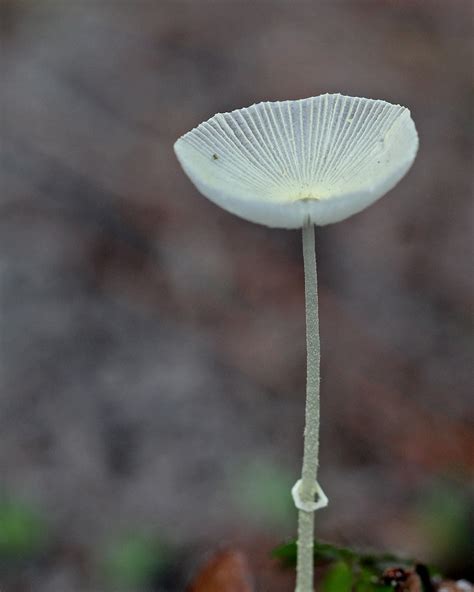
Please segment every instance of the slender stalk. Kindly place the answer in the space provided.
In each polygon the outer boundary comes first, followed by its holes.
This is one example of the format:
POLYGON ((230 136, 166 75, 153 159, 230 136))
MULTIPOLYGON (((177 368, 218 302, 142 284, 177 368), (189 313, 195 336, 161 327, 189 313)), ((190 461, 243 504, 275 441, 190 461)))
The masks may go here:
MULTIPOLYGON (((300 489, 300 497, 303 502, 314 502, 318 465, 320 409, 319 397, 320 385, 320 346, 316 263, 314 229, 312 223, 303 227, 303 249, 305 284, 306 325, 307 359, 307 380, 303 462, 300 489)), ((300 509, 298 517, 297 567, 296 592, 313 592, 313 576, 314 518, 314 511, 308 512, 300 509)))

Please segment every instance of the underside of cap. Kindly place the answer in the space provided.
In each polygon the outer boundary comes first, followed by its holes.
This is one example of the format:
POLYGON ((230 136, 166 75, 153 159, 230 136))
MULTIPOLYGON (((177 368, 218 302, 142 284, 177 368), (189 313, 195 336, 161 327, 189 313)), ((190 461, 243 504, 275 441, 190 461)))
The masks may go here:
POLYGON ((298 228, 310 222, 319 225, 337 222, 365 208, 391 189, 406 173, 416 156, 418 141, 416 130, 408 109, 384 101, 347 97, 338 94, 293 101, 262 103, 228 113, 216 115, 180 138, 175 145, 175 152, 184 170, 199 190, 212 201, 230 212, 250 221, 273 227, 298 228))

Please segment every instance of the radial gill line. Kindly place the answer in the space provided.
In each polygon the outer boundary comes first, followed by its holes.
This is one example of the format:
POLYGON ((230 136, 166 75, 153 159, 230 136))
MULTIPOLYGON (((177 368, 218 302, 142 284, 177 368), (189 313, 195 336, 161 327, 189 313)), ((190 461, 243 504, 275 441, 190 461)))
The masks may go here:
POLYGON ((313 109, 317 106, 318 122, 316 129, 316 142, 314 150, 314 158, 312 158, 311 179, 311 183, 313 186, 316 182, 318 166, 321 159, 322 146, 321 145, 324 132, 324 122, 326 117, 328 105, 328 95, 324 95, 320 98, 316 98, 313 102, 313 109))
MULTIPOLYGON (((220 158, 220 163, 217 170, 218 175, 221 176, 225 172, 226 178, 230 177, 234 180, 236 184, 243 188, 247 188, 248 191, 255 192, 256 188, 263 194, 267 194, 269 187, 268 183, 265 184, 254 178, 249 174, 248 169, 243 170, 239 165, 235 167, 235 159, 233 162, 232 166, 226 165, 220 158)), ((205 157, 208 158, 208 150, 204 151, 199 141, 194 139, 185 140, 205 157)))
POLYGON ((336 179, 338 175, 337 171, 343 166, 348 153, 352 150, 352 143, 351 138, 355 137, 359 132, 360 127, 364 124, 364 113, 368 107, 368 102, 357 99, 356 108, 351 120, 356 123, 349 126, 349 134, 346 140, 346 143, 343 150, 338 156, 338 165, 331 167, 331 174, 325 178, 325 183, 332 183, 334 179, 336 179), (361 107, 362 105, 362 112, 358 113, 361 107))
MULTIPOLYGON (((297 164, 295 158, 291 145, 288 131, 288 127, 285 122, 285 118, 282 109, 282 102, 277 102, 276 105, 279 113, 281 124, 279 131, 281 135, 282 139, 282 144, 287 154, 290 165, 292 169, 293 182, 295 182, 298 176, 297 168, 297 164), (285 137, 282 136, 284 132, 285 137)), ((274 115, 273 110, 272 111, 272 115, 274 115)))
POLYGON ((322 174, 323 181, 327 182, 327 174, 335 170, 337 163, 340 163, 343 159, 343 155, 346 150, 353 132, 352 122, 355 118, 361 102, 358 98, 353 101, 345 101, 349 103, 349 111, 343 116, 345 125, 343 127, 342 131, 337 138, 336 143, 332 151, 326 167, 322 174))
POLYGON ((313 118, 315 109, 316 109, 317 113, 316 134, 310 148, 311 152, 310 164, 309 169, 309 174, 310 184, 314 185, 315 181, 315 177, 316 163, 319 151, 319 147, 321 135, 321 103, 321 99, 316 98, 311 101, 312 116, 313 118))
MULTIPOLYGON (((343 174, 347 174, 347 170, 354 164, 355 167, 366 158, 366 155, 363 146, 367 138, 370 139, 371 135, 373 132, 373 123, 371 114, 374 108, 379 108, 375 101, 371 101, 369 105, 369 109, 364 119, 363 124, 358 137, 355 143, 351 143, 351 148, 349 154, 346 155, 345 161, 341 162, 341 167, 336 176, 336 171, 333 172, 332 176, 335 180, 343 174)), ((380 116, 377 113, 377 118, 380 116)))
POLYGON ((244 109, 245 118, 242 113, 238 114, 251 134, 254 140, 255 144, 259 149, 263 159, 265 160, 268 165, 268 170, 271 171, 271 176, 275 179, 275 183, 283 188, 285 186, 281 175, 278 171, 279 167, 277 162, 270 149, 270 145, 263 138, 260 131, 256 125, 250 112, 248 109, 244 109), (247 121, 248 119, 253 125, 259 136, 258 140, 255 133, 247 121), (271 162, 272 166, 270 167, 271 162))
POLYGON ((338 106, 340 99, 341 95, 336 95, 332 107, 328 124, 324 145, 322 158, 323 158, 321 165, 318 169, 317 178, 317 183, 321 182, 322 178, 322 172, 326 164, 329 157, 329 152, 333 135, 333 125, 335 114, 338 110, 338 106))
POLYGON ((323 102, 324 108, 321 121, 320 135, 318 147, 317 160, 315 164, 314 171, 313 175, 315 184, 319 182, 319 173, 321 165, 322 160, 324 157, 326 143, 328 132, 329 118, 331 105, 330 104, 330 100, 328 95, 324 95, 324 99, 323 102))
MULTIPOLYGON (((262 188, 265 187, 268 192, 268 180, 265 180, 258 169, 247 159, 240 157, 240 159, 236 159, 236 151, 234 150, 234 146, 230 141, 222 128, 220 128, 219 122, 213 120, 213 125, 215 125, 223 132, 219 134, 213 134, 204 127, 205 124, 211 127, 209 123, 206 122, 194 130, 193 134, 202 136, 210 151, 214 151, 217 143, 221 147, 224 153, 229 152, 234 154, 233 163, 233 168, 241 171, 242 175, 242 181, 245 183, 246 178, 251 178, 255 184, 262 188), (230 144, 231 148, 225 147, 230 144), (206 134, 212 134, 209 136, 206 134), (244 163, 246 164, 244 169, 244 163)), ((222 160, 219 166, 222 166, 222 160)), ((246 184, 249 185, 248 181, 246 184)))
MULTIPOLYGON (((245 166, 252 167, 253 173, 253 177, 257 179, 268 188, 269 183, 267 171, 248 149, 246 150, 227 121, 222 116, 222 119, 215 117, 215 123, 221 131, 222 135, 233 148, 231 151, 235 155, 239 154, 242 163, 241 167, 245 166)), ((246 175, 250 169, 244 167, 243 171, 246 175)))
MULTIPOLYGON (((268 109, 268 102, 263 104, 262 112, 268 125, 268 129, 269 129, 273 137, 273 144, 278 152, 281 162, 283 168, 282 171, 285 174, 288 181, 291 182, 293 178, 291 174, 290 166, 290 162, 287 155, 283 154, 281 136, 279 133, 280 139, 277 139, 276 132, 272 119, 270 118, 269 111, 271 111, 271 107, 268 109)), ((259 110, 257 113, 260 119, 261 118, 259 110)), ((267 126, 263 125, 263 129, 266 130, 267 126)))
POLYGON ((345 98, 342 98, 342 103, 339 107, 339 111, 338 116, 333 135, 333 140, 330 144, 326 161, 322 167, 320 174, 322 181, 324 179, 326 172, 331 166, 334 159, 334 156, 338 149, 341 135, 348 126, 342 126, 342 120, 346 120, 347 115, 344 113, 347 103, 351 104, 352 103, 345 98))
POLYGON ((313 105, 314 101, 305 101, 306 113, 306 119, 308 122, 308 110, 310 115, 309 119, 308 128, 309 126, 308 134, 307 153, 305 159, 305 170, 304 174, 306 183, 310 186, 310 164, 312 153, 313 139, 312 141, 313 134, 314 118, 313 116, 314 112, 313 105))
POLYGON ((282 153, 270 121, 265 111, 265 103, 263 103, 260 109, 257 105, 254 111, 262 130, 265 135, 268 145, 274 149, 274 156, 277 163, 279 174, 287 181, 291 181, 291 177, 289 173, 287 160, 282 153), (263 112, 267 125, 264 122, 260 111, 264 111, 263 112), (271 132, 272 137, 271 139, 268 130, 271 132))
POLYGON ((299 167, 301 178, 301 182, 303 186, 306 184, 305 168, 306 164, 306 159, 305 140, 304 136, 305 134, 303 112, 303 101, 300 100, 297 104, 299 108, 299 119, 300 141, 300 167, 299 167))
POLYGON ((244 159, 249 160, 251 158, 254 165, 261 173, 265 179, 271 178, 275 184, 280 185, 281 183, 281 178, 277 175, 265 165, 265 162, 262 162, 260 148, 258 143, 254 145, 245 133, 234 116, 229 116, 230 120, 242 134, 248 145, 244 145, 227 119, 225 117, 225 124, 232 134, 232 138, 242 150, 240 150, 241 154, 243 150, 244 159))
POLYGON ((284 122, 285 131, 286 131, 290 146, 293 156, 295 164, 295 180, 300 186, 301 184, 300 165, 298 157, 295 137, 293 121, 293 117, 291 105, 290 101, 286 101, 282 104, 286 105, 287 118, 287 122, 284 122), (291 131, 291 137, 289 136, 291 131))
POLYGON ((369 161, 371 156, 379 141, 381 136, 385 135, 385 131, 392 117, 388 117, 391 113, 391 105, 384 105, 377 115, 374 126, 371 126, 371 133, 365 135, 363 142, 358 142, 358 149, 361 155, 358 159, 354 159, 352 163, 348 163, 345 172, 349 177, 353 175, 354 170, 362 164, 365 160, 369 161))

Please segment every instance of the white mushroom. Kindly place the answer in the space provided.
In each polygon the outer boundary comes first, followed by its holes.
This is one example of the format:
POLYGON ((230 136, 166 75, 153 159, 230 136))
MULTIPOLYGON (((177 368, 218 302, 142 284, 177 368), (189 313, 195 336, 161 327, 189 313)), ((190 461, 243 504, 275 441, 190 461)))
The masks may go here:
POLYGON ((418 137, 409 109, 380 100, 348 97, 338 94, 327 94, 316 97, 293 101, 265 102, 223 114, 217 114, 180 138, 173 147, 183 168, 200 192, 219 206, 245 219, 271 227, 298 228, 308 223, 323 225, 340 221, 360 211, 378 199, 395 186, 412 165, 418 148, 418 137))
POLYGON ((408 109, 379 100, 347 97, 339 94, 328 94, 303 100, 261 103, 250 107, 214 116, 180 138, 173 147, 183 168, 197 188, 209 199, 230 212, 250 221, 273 227, 303 229, 307 346, 307 372, 306 419, 302 475, 291 491, 299 512, 296 592, 309 592, 313 590, 313 551, 314 511, 327 506, 328 500, 317 480, 319 448, 319 410, 320 348, 316 264, 314 245, 314 225, 324 225, 342 220, 360 211, 378 199, 395 186, 412 165, 418 149, 418 136, 408 109))

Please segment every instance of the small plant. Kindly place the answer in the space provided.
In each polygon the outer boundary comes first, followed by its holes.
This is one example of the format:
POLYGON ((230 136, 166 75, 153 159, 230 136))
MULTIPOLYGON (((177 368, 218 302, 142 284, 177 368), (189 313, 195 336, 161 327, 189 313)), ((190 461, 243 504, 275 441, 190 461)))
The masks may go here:
POLYGON ((40 515, 33 507, 26 503, 18 500, 10 499, 0 499, 0 564, 7 564, 20 561, 28 560, 36 557, 42 553, 47 542, 48 534, 46 524, 40 515))
POLYGON ((412 165, 418 149, 418 136, 408 109, 379 100, 347 97, 339 94, 327 94, 304 100, 262 103, 228 113, 218 114, 183 136, 175 144, 175 152, 184 170, 202 194, 225 209, 247 220, 272 227, 292 229, 302 227, 305 284, 307 355, 307 383, 303 462, 302 473, 292 490, 293 500, 299 512, 297 552, 297 592, 313 591, 314 511, 327 506, 328 500, 317 480, 319 448, 319 408, 320 352, 318 305, 314 226, 338 222, 360 211, 378 199, 395 186, 412 165))
POLYGON ((235 471, 235 475, 233 479, 234 503, 238 511, 242 512, 254 523, 264 526, 266 530, 279 531, 283 528, 286 532, 294 517, 294 506, 287 493, 291 486, 291 476, 279 466, 275 465, 270 459, 260 460, 246 463, 235 471))
POLYGON ((137 589, 149 585, 154 578, 167 568, 170 560, 170 550, 158 541, 143 534, 132 534, 134 535, 123 536, 113 542, 108 549, 104 561, 104 574, 108 583, 116 589, 137 589))
MULTIPOLYGON (((432 576, 439 577, 439 573, 434 568, 423 565, 412 559, 403 558, 387 553, 378 554, 374 553, 361 553, 345 547, 314 541, 314 563, 328 567, 320 589, 323 592, 388 592, 398 590, 397 581, 404 582, 417 582, 416 585, 400 588, 404 590, 420 590, 418 581, 422 587, 422 592, 433 592, 431 581, 432 576)), ((295 542, 290 542, 275 549, 272 554, 285 567, 290 567, 296 565, 297 555, 297 547, 295 542)))

